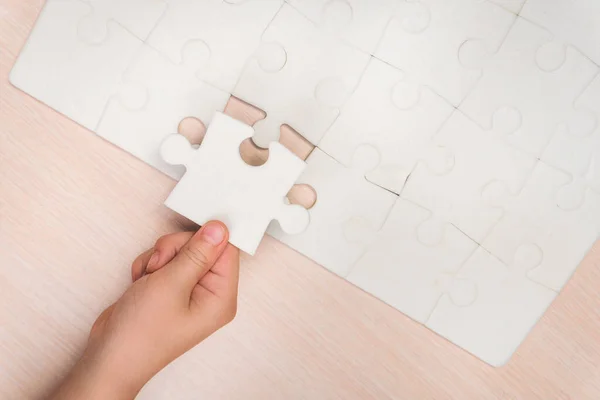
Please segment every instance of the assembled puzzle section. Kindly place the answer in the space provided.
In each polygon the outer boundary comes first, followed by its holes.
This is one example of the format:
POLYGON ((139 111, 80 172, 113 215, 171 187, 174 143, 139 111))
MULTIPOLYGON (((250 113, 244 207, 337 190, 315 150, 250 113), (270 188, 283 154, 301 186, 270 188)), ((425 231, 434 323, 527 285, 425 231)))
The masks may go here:
POLYGON ((594 0, 527 0, 520 12, 521 16, 544 27, 553 33, 557 39, 571 44, 585 54, 597 64, 600 64, 600 3, 594 0))
POLYGON ((179 123, 186 117, 195 117, 208 127, 214 112, 223 110, 230 96, 227 92, 222 91, 198 79, 194 73, 203 60, 203 47, 201 43, 189 42, 183 50, 182 64, 174 64, 146 44, 137 52, 133 61, 123 76, 117 92, 109 102, 97 130, 99 135, 174 178, 179 179, 183 172, 182 167, 166 164, 160 156, 159 151, 162 141, 171 133, 177 132, 179 123))
POLYGON ((452 169, 453 159, 452 154, 434 145, 432 139, 453 111, 453 107, 429 89, 421 86, 399 70, 375 58, 372 58, 357 88, 343 107, 339 116, 320 142, 318 147, 343 164, 350 164, 357 148, 362 145, 370 145, 378 151, 381 164, 367 173, 367 177, 371 182, 395 193, 401 192, 406 180, 418 162, 422 161, 428 164, 433 171, 444 173, 452 169))
POLYGON ((266 163, 257 167, 246 164, 240 156, 240 144, 254 134, 251 127, 221 113, 216 113, 199 148, 193 148, 186 138, 176 133, 166 138, 161 148, 161 153, 165 161, 170 164, 180 164, 186 166, 186 172, 165 202, 166 206, 200 225, 210 220, 219 220, 225 223, 229 230, 231 243, 251 255, 255 252, 270 222, 276 219, 283 231, 292 234, 302 232, 309 223, 308 212, 300 206, 288 204, 285 197, 306 166, 304 162, 276 141, 269 145, 269 157, 266 163))
POLYGON ((92 131, 97 127, 107 102, 118 87, 122 75, 141 46, 142 42, 116 23, 109 22, 106 28, 104 42, 91 45, 79 36, 80 22, 92 13, 92 6, 78 0, 48 0, 45 5, 29 38, 10 74, 10 80, 12 84, 92 131))
POLYGON ((459 111, 455 111, 435 138, 435 144, 445 148, 455 156, 452 170, 445 174, 437 174, 431 171, 427 165, 421 164, 416 167, 402 192, 402 196, 430 210, 455 226, 479 244, 503 215, 502 206, 483 196, 484 190, 491 181, 503 182, 506 191, 510 193, 519 193, 534 167, 536 159, 509 146, 492 131, 485 131, 459 111))
MULTIPOLYGON (((559 207, 560 202, 559 193, 571 183, 571 177, 567 174, 539 161, 523 189, 517 194, 502 199, 504 214, 501 220, 495 225, 490 233, 482 242, 482 246, 508 265, 514 264, 516 255, 523 246, 536 248, 539 253, 538 263, 527 273, 529 278, 557 292, 564 286, 583 258, 597 239, 600 232, 600 194, 592 191, 587 192, 583 202, 575 208, 566 210, 559 207)), ((494 181, 486 188, 486 192, 505 192, 502 184, 494 181)))
POLYGON ((501 366, 506 363, 551 303, 557 293, 528 279, 526 273, 537 261, 535 252, 531 253, 525 248, 515 259, 513 264, 505 265, 480 246, 455 276, 456 280, 473 284, 476 288, 476 299, 468 304, 460 304, 451 294, 443 294, 427 321, 426 326, 493 366, 501 366))
POLYGON ((590 82, 598 71, 598 67, 586 57, 573 48, 554 42, 550 33, 522 18, 518 18, 498 52, 485 66, 483 76, 474 89, 460 106, 460 110, 486 129, 492 129, 505 135, 506 141, 511 145, 539 158, 559 124, 568 124, 572 121, 578 121, 579 117, 573 108, 574 101, 590 82))
POLYGON ((387 28, 376 52, 375 56, 408 73, 456 106, 461 102, 481 76, 481 67, 484 62, 500 45, 514 20, 515 15, 487 1, 475 0, 423 0, 398 2, 399 9, 387 28))
POLYGON ((344 166, 316 147, 306 160, 307 168, 296 183, 310 185, 317 194, 316 204, 309 210, 310 223, 305 231, 296 235, 289 235, 273 223, 269 228, 269 234, 342 277, 346 276, 351 267, 364 251, 365 246, 347 239, 345 231, 348 224, 352 224, 366 236, 381 227, 395 201, 397 196, 368 182, 364 177, 367 170, 378 164, 377 153, 367 148, 362 149, 355 157, 351 166, 344 166))
POLYGON ((212 0, 170 0, 168 9, 148 39, 147 43, 169 58, 174 63, 179 64, 182 60, 182 52, 187 43, 194 41, 204 43, 208 56, 203 65, 199 65, 197 73, 199 78, 227 92, 232 91, 246 62, 260 43, 261 36, 269 23, 283 4, 283 0, 236 1, 212 0))
POLYGON ((394 14, 400 2, 393 0, 339 0, 335 1, 325 0, 286 0, 289 4, 316 24, 322 29, 333 34, 337 37, 357 47, 364 52, 373 54, 391 18, 394 14))
POLYGON ((146 40, 148 36, 162 16, 167 7, 167 3, 173 0, 80 0, 90 5, 91 12, 82 19, 80 21, 78 26, 80 35, 90 43, 99 43, 104 41, 108 33, 108 23, 111 21, 118 24, 142 41, 146 40))
POLYGON ((442 230, 442 235, 432 244, 429 224, 434 217, 430 211, 406 200, 398 198, 382 229, 369 235, 353 236, 368 245, 368 249, 352 267, 347 277, 350 282, 384 301, 420 323, 425 323, 442 295, 447 292, 459 304, 467 306, 475 300, 477 295, 475 286, 466 281, 458 281, 454 277, 463 264, 477 248, 477 244, 453 226, 443 222, 436 229, 442 230))
POLYGON ((257 145, 266 148, 269 142, 278 140, 281 125, 288 124, 313 144, 317 144, 327 129, 338 116, 340 107, 355 87, 369 60, 369 55, 361 52, 343 43, 333 36, 324 32, 288 5, 284 5, 262 36, 262 43, 253 58, 249 60, 233 93, 237 97, 267 112, 266 118, 255 125, 256 133, 254 139, 257 145))
POLYGON ((581 118, 576 123, 559 125, 556 130, 549 144, 544 151, 541 159, 545 162, 571 174, 572 183, 559 194, 559 207, 567 209, 577 207, 584 202, 584 197, 589 189, 600 194, 600 76, 597 76, 576 101, 573 107, 581 118))

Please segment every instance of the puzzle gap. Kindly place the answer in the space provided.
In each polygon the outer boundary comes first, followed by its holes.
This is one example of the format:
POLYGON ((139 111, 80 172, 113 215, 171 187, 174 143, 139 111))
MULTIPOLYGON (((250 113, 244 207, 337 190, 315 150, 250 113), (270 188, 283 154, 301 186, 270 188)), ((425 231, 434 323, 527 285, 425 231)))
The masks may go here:
POLYGON ((250 137, 241 143, 239 148, 240 156, 245 163, 251 166, 260 166, 266 163, 269 156, 269 150, 258 147, 252 140, 250 137))
POLYGON ((306 184, 295 184, 286 196, 290 203, 299 205, 308 210, 310 210, 315 204, 317 200, 317 193, 315 189, 310 185, 306 184))
POLYGON ((206 127, 202 121, 197 118, 193 117, 186 117, 179 124, 177 132, 187 138, 189 142, 193 145, 200 145, 206 133, 206 127))
POLYGON ((249 125, 254 125, 258 121, 264 119, 266 116, 266 112, 234 96, 231 96, 224 110, 224 113, 236 119, 249 125))

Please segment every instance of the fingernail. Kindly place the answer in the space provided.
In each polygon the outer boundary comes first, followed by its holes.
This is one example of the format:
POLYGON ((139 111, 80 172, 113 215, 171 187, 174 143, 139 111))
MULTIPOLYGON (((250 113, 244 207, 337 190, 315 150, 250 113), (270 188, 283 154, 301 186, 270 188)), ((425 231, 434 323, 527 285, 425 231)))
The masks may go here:
MULTIPOLYGON (((155 251, 152 255, 148 262, 146 269, 150 269, 156 265, 159 260, 159 255, 158 251, 155 251)), ((144 272, 145 274, 145 271, 144 272)))
POLYGON ((221 224, 217 223, 209 223, 205 224, 202 230, 202 236, 210 245, 216 246, 222 243, 225 237, 225 232, 224 228, 221 224))

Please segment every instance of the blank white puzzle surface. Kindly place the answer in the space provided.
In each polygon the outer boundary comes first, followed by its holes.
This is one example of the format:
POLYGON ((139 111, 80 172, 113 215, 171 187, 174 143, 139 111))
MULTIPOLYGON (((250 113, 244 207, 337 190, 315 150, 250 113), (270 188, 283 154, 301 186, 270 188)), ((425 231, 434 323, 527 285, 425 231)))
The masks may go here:
POLYGON ((569 279, 600 231, 600 4, 590 0, 48 0, 10 75, 11 83, 173 178, 181 179, 165 204, 201 224, 210 218, 222 219, 231 229, 231 242, 253 254, 266 228, 271 235, 494 366, 505 363, 569 279), (268 115, 252 129, 221 114, 231 93, 263 110, 268 115), (287 124, 317 146, 304 163, 276 142, 282 124, 287 124), (249 137, 270 151, 268 162, 259 167, 247 166, 239 156, 240 142, 249 137), (199 148, 176 133, 181 119, 195 116, 209 129, 199 148), (314 188, 318 199, 310 211, 288 204, 286 193, 295 182, 314 188))

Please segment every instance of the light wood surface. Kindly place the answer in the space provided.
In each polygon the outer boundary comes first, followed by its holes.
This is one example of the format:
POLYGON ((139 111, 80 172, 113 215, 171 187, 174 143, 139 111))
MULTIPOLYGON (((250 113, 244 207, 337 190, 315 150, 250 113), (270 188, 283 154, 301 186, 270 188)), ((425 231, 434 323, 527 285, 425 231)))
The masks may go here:
MULTIPOLYGON (((430 331, 268 237, 254 258, 243 257, 238 316, 235 321, 164 370, 139 394, 142 399, 536 399, 600 399, 600 248, 598 244, 507 366, 495 370, 430 331)), ((160 235, 182 229, 182 222, 161 204, 175 182, 9 85, 7 74, 32 27, 43 0, 0 0, 0 399, 40 399, 72 366, 85 344, 88 329, 100 311, 119 296, 130 282, 129 264, 138 253, 151 246, 160 235)))

